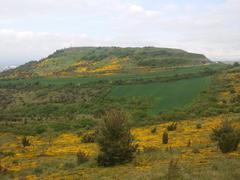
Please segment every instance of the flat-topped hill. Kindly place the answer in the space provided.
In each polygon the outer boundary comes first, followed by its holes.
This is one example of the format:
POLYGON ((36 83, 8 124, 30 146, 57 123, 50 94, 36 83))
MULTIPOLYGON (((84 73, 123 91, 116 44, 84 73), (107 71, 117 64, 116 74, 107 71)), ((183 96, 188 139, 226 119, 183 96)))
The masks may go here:
POLYGON ((107 75, 117 73, 148 71, 157 68, 163 68, 188 66, 201 65, 211 63, 204 55, 187 52, 179 49, 159 48, 152 47, 136 48, 105 47, 73 47, 59 50, 39 61, 31 61, 15 69, 7 71, 1 74, 2 77, 8 77, 12 78, 16 77, 59 76, 78 76, 101 75, 107 75))

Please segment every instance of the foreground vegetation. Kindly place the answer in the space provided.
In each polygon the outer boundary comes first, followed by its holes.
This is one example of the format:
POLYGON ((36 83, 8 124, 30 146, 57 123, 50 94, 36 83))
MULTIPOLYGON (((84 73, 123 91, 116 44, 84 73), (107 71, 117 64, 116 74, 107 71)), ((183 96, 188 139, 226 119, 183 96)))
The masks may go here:
MULTIPOLYGON (((86 132, 82 132, 77 134, 69 133, 63 133, 52 135, 49 133, 39 136, 27 136, 31 145, 23 147, 21 140, 23 136, 19 136, 9 133, 1 133, 1 168, 5 170, 1 174, 1 179, 17 177, 26 177, 30 179, 59 179, 63 178, 72 179, 79 177, 86 179, 111 179, 117 177, 121 179, 152 179, 165 178, 168 173, 169 164, 171 160, 178 160, 177 167, 171 170, 171 173, 176 173, 185 179, 190 179, 194 178, 201 179, 208 179, 209 177, 219 179, 236 179, 239 175, 239 162, 240 153, 239 149, 227 154, 222 153, 215 142, 211 140, 212 129, 217 128, 227 116, 215 116, 217 117, 205 118, 200 120, 194 119, 179 122, 176 130, 168 132, 169 136, 169 140, 167 144, 162 144, 162 134, 172 122, 139 128, 134 128, 132 132, 134 139, 134 143, 138 145, 138 152, 134 160, 130 163, 109 168, 104 168, 98 167, 96 159, 98 152, 98 146, 94 143, 82 143, 81 140, 86 132), (89 159, 79 164, 77 156, 78 152, 83 152, 89 159), (201 122, 201 128, 196 127, 201 122), (151 131, 156 128, 155 132, 151 131)), ((228 114, 227 117, 230 118, 234 126, 239 128, 239 115, 228 114)))

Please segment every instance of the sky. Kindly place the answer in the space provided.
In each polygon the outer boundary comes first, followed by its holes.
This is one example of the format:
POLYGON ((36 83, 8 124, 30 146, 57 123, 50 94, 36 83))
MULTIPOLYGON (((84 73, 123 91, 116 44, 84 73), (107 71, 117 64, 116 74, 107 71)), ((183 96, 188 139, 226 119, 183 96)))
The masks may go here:
POLYGON ((191 52, 202 53, 212 60, 240 60, 240 0, 0 0, 0 66, 20 65, 31 60, 38 60, 47 56, 58 49, 76 46, 103 46, 140 47, 147 46, 166 47, 183 49, 191 52))

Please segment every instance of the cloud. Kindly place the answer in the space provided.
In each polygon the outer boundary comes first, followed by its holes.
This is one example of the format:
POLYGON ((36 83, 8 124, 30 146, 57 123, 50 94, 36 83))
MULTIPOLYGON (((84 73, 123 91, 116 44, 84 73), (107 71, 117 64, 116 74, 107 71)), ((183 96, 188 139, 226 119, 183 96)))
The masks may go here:
POLYGON ((72 46, 151 46, 158 46, 180 48, 190 51, 205 53, 208 57, 216 59, 236 59, 240 58, 240 25, 239 21, 240 15, 240 5, 239 0, 204 1, 185 1, 163 0, 159 1, 145 0, 137 1, 121 0, 35 0, 10 0, 6 1, 0 1, 0 63, 15 64, 19 64, 32 59, 39 59, 48 55, 57 49, 72 46))
POLYGON ((129 11, 132 13, 140 13, 144 11, 144 8, 142 6, 136 5, 134 5, 136 4, 132 5, 129 7, 129 11))

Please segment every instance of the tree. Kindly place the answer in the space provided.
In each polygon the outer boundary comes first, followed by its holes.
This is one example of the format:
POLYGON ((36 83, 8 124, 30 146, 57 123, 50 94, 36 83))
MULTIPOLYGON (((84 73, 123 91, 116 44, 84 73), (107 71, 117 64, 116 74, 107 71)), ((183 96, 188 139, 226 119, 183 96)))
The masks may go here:
POLYGON ((238 62, 234 62, 233 66, 240 66, 240 63, 238 62))
POLYGON ((133 136, 131 135, 129 126, 127 124, 127 117, 125 113, 123 111, 115 109, 110 110, 112 111, 106 112, 106 113, 103 124, 101 125, 99 129, 99 133, 97 138, 97 142, 100 148, 100 153, 97 158, 97 161, 100 166, 112 166, 129 162, 133 159, 137 148, 137 145, 133 145, 133 136))

